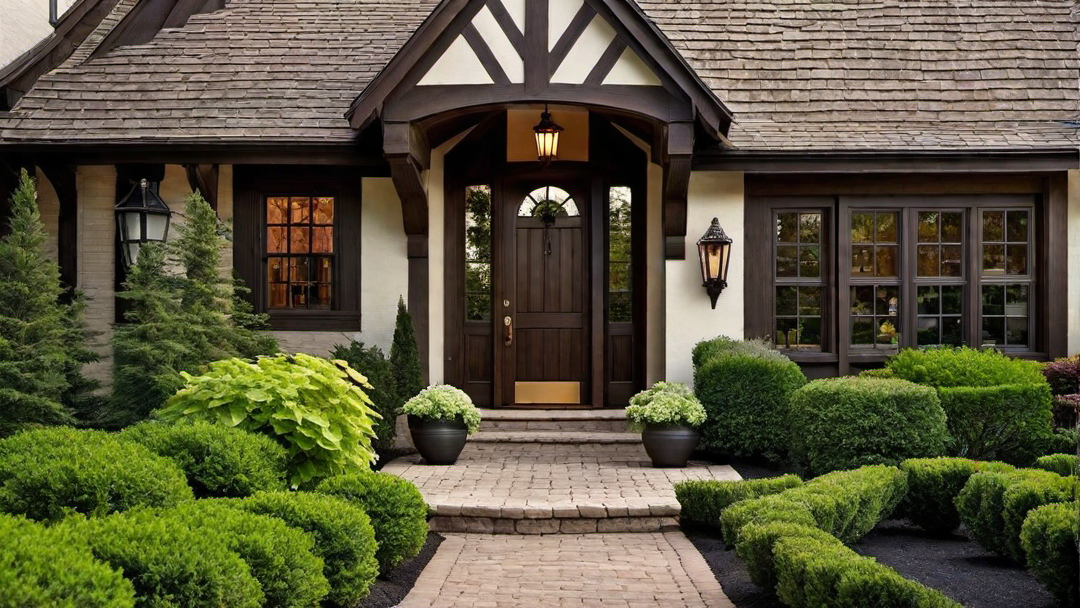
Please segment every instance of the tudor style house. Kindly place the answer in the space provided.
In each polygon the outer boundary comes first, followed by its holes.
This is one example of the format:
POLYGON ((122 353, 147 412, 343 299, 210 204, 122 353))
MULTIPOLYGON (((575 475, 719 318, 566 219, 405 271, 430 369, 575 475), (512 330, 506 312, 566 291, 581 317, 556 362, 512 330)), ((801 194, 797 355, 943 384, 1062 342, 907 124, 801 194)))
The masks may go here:
POLYGON ((716 335, 768 339, 815 377, 871 368, 902 347, 964 343, 1042 359, 1080 352, 1080 55, 1080 17, 1074 0, 970 0, 905 2, 754 0, 77 0, 49 37, 0 71, 0 191, 10 191, 17 168, 33 168, 64 280, 89 294, 91 325, 106 332, 117 319, 115 292, 123 276, 125 241, 155 236, 118 231, 116 208, 142 179, 175 212, 195 188, 234 226, 232 262, 288 349, 320 353, 349 338, 388 347, 399 295, 413 314, 428 380, 459 385, 481 405, 622 406, 632 393, 657 380, 690 381, 692 345, 716 335))

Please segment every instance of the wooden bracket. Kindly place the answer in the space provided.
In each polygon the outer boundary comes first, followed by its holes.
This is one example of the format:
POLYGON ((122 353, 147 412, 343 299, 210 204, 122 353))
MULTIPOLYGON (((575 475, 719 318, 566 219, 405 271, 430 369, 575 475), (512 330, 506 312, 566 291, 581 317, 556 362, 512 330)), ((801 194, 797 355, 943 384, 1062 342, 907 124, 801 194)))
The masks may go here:
POLYGON ((211 207, 217 212, 218 203, 219 165, 215 164, 186 164, 185 167, 190 187, 193 192, 198 191, 211 207))

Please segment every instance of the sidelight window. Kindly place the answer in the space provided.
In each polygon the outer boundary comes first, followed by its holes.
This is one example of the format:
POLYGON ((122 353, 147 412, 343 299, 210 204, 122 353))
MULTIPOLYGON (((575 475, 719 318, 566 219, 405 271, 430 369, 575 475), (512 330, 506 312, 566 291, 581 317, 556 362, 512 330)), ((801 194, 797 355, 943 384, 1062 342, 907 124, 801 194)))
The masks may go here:
POLYGON ((613 322, 633 322, 631 252, 632 248, 631 227, 631 189, 627 187, 611 187, 609 191, 608 204, 608 321, 613 322))
POLYGON ((492 234, 491 187, 484 185, 466 187, 465 208, 465 300, 466 320, 482 321, 491 319, 492 303, 492 234))

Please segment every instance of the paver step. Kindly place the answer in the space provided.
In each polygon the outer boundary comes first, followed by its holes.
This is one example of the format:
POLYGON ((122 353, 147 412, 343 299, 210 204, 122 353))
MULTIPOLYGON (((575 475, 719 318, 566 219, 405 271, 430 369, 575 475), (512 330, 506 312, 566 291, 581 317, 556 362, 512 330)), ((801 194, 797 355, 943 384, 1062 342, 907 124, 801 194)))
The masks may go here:
POLYGON ((595 501, 578 504, 573 502, 530 502, 513 506, 451 503, 429 504, 435 514, 428 522, 433 531, 499 534, 567 534, 633 532, 653 532, 677 529, 680 507, 676 501, 635 499, 629 500, 610 499, 602 502, 595 501))
POLYGON ((561 444, 630 444, 642 442, 640 433, 603 431, 481 431, 468 438, 470 442, 483 443, 528 443, 561 444))
POLYGON ((481 409, 481 431, 558 431, 581 432, 624 432, 628 429, 624 409, 590 410, 542 409, 481 409))

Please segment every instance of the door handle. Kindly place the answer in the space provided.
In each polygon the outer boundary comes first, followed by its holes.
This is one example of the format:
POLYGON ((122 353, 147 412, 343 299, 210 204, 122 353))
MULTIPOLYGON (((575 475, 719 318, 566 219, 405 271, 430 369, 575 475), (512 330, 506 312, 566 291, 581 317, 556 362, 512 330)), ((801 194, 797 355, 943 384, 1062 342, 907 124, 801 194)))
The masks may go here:
POLYGON ((513 329, 512 318, 509 316, 505 316, 503 321, 505 328, 505 335, 504 344, 508 347, 512 345, 513 339, 513 329))

